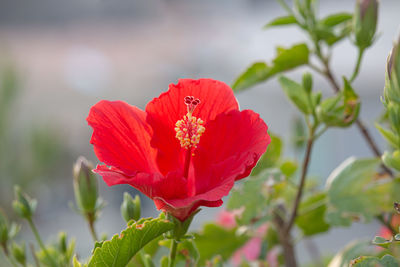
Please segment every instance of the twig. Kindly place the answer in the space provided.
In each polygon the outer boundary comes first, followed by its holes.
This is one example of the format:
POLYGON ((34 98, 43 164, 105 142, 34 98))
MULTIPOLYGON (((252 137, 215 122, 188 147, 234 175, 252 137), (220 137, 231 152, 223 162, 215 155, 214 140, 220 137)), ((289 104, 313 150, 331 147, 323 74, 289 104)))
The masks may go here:
POLYGON ((350 82, 353 82, 358 75, 362 59, 363 53, 364 53, 364 49, 363 48, 359 48, 357 60, 355 68, 352 75, 350 79, 350 82))
POLYGON ((313 132, 311 132, 310 137, 307 142, 306 150, 303 162, 301 175, 300 182, 297 193, 292 211, 289 219, 287 225, 286 223, 285 232, 289 233, 293 225, 297 215, 298 209, 301 199, 304 187, 308 169, 310 160, 313 143, 314 139, 313 136, 313 132))

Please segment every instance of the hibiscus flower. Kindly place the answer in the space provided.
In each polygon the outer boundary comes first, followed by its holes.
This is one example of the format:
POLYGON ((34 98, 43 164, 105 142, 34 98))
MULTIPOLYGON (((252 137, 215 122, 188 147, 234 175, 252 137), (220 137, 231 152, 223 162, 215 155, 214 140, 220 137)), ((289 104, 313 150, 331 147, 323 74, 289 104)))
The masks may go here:
POLYGON ((194 80, 190 79, 182 79, 176 84, 171 84, 168 90, 147 104, 145 111, 121 101, 110 101, 102 100, 92 107, 87 118, 88 124, 94 129, 91 140, 96 156, 106 165, 98 165, 94 171, 102 176, 105 182, 110 186, 118 184, 129 184, 151 198, 158 209, 162 210, 183 221, 196 211, 200 206, 215 207, 223 205, 222 198, 228 194, 236 181, 248 176, 260 157, 265 152, 270 140, 267 130, 267 126, 257 113, 250 110, 239 111, 238 105, 231 88, 222 82, 209 79, 194 80))

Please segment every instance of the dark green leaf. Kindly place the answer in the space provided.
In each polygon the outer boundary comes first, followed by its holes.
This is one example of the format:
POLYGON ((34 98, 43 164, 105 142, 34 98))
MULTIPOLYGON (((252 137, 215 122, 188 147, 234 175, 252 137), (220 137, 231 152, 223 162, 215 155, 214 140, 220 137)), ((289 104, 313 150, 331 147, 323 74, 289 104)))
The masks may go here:
POLYGON ((103 242, 101 247, 96 248, 93 255, 88 264, 89 267, 96 266, 100 267, 105 266, 119 267, 126 266, 133 256, 148 243, 159 236, 173 228, 173 224, 170 222, 162 218, 145 218, 129 225, 128 228, 121 232, 121 234, 114 235, 111 240, 103 242))
POLYGON ((297 21, 295 17, 291 15, 287 16, 284 16, 276 18, 267 24, 262 28, 267 29, 274 26, 285 26, 290 25, 297 24, 297 21))

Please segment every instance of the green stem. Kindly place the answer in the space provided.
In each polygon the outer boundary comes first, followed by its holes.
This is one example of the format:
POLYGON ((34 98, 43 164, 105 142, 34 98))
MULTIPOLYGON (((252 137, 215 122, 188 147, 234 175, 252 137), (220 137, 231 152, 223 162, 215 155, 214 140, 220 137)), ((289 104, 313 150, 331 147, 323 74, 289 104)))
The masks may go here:
POLYGON ((96 231, 95 232, 94 221, 95 221, 94 216, 93 214, 87 214, 86 218, 87 218, 88 223, 90 231, 91 234, 94 241, 94 242, 98 241, 98 237, 96 231))
POLYGON ((36 227, 31 218, 27 219, 27 220, 36 239, 40 247, 46 256, 51 262, 53 266, 57 266, 56 262, 54 260, 50 255, 47 250, 42 240, 36 227))
POLYGON ((359 48, 357 60, 355 67, 355 68, 352 75, 350 79, 350 82, 353 82, 357 76, 358 76, 361 63, 364 51, 364 49, 363 48, 359 48))
POLYGON ((178 243, 175 239, 171 239, 172 242, 171 245, 169 257, 169 262, 168 267, 173 267, 175 265, 175 261, 177 250, 178 243))

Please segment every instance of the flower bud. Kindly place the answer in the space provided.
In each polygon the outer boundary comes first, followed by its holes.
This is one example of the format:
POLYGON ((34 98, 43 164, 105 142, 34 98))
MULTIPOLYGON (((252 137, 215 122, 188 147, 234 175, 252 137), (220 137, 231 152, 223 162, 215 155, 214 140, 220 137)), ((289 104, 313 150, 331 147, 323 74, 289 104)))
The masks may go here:
POLYGON ((369 47, 372 43, 376 30, 378 14, 378 0, 357 0, 356 5, 354 16, 354 29, 356 45, 362 49, 369 47))
POLYGON ((309 95, 310 92, 311 94, 313 82, 312 79, 312 75, 310 73, 306 72, 305 74, 304 72, 302 79, 303 87, 309 95))
POLYGON ((386 71, 386 78, 387 78, 385 86, 385 99, 388 101, 394 101, 400 104, 400 38, 394 45, 389 55, 387 60, 386 71))
POLYGON ((36 209, 37 203, 35 199, 31 199, 29 196, 22 192, 19 186, 15 186, 14 190, 15 194, 15 199, 13 202, 13 208, 16 213, 20 216, 25 219, 30 220, 34 213, 36 209))
POLYGON ((121 206, 121 212, 122 216, 126 222, 133 220, 137 221, 140 217, 141 213, 141 203, 139 195, 136 195, 134 200, 129 193, 125 192, 124 194, 124 198, 123 202, 121 206))
POLYGON ((95 213, 98 196, 98 183, 96 175, 92 171, 93 167, 91 163, 87 161, 84 157, 79 157, 73 168, 73 174, 74 178, 73 183, 76 202, 78 207, 80 211, 86 214, 89 213, 95 213))
POLYGON ((20 246, 19 247, 14 241, 11 247, 11 251, 13 256, 16 260, 19 263, 24 266, 26 265, 26 254, 25 243, 24 243, 20 246))

